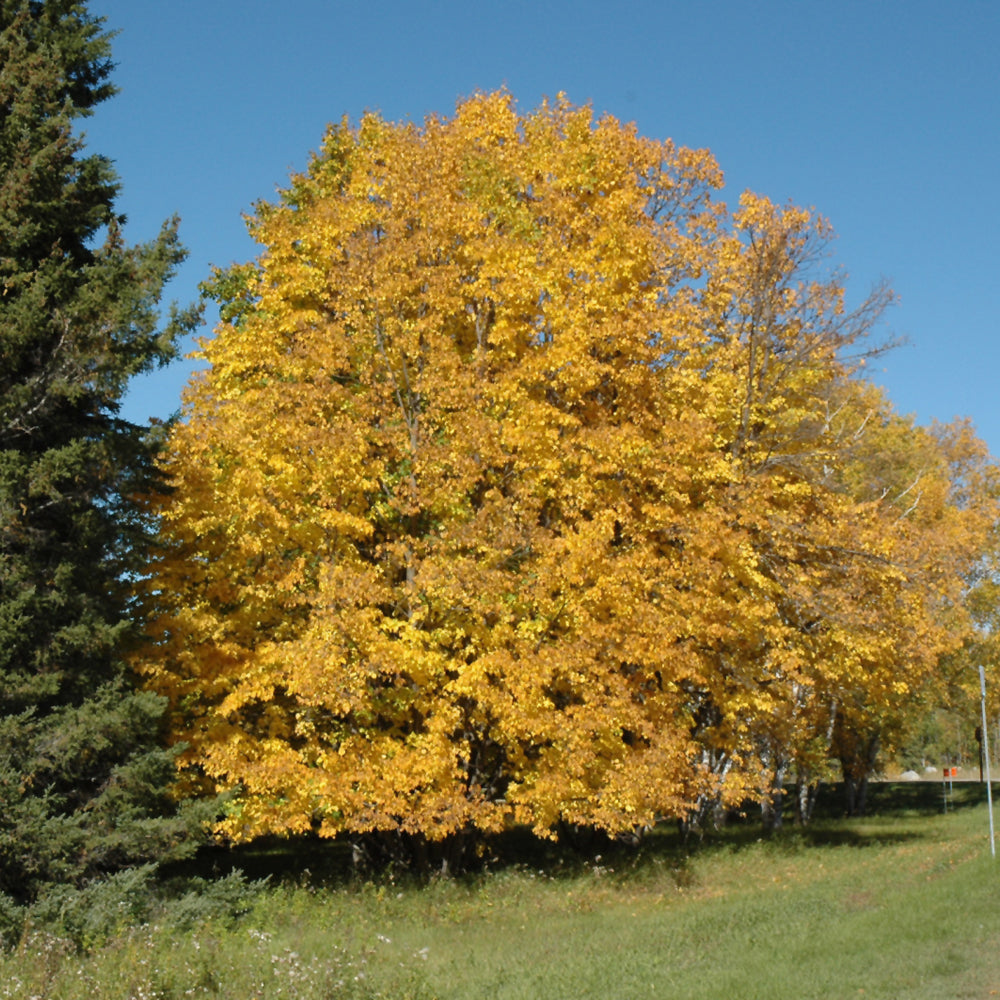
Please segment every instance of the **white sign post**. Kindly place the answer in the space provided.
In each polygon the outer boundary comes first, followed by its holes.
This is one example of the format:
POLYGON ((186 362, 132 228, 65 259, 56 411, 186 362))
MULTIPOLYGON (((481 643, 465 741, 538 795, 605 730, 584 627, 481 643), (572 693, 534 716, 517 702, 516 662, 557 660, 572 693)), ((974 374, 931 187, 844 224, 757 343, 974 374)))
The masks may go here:
POLYGON ((991 855, 994 859, 996 855, 990 765, 986 711, 986 693, 984 669, 980 664, 979 674, 981 689, 982 737, 982 748, 985 767, 985 776, 987 788, 989 819, 990 841, 991 855))

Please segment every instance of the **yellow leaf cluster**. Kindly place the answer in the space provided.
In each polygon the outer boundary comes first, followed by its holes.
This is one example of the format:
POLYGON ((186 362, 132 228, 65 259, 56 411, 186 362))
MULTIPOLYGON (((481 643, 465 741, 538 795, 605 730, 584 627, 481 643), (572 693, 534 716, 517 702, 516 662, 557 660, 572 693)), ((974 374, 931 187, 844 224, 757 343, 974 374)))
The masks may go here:
POLYGON ((185 764, 199 785, 236 792, 221 831, 235 840, 278 832, 402 831, 431 839, 525 822, 544 835, 572 823, 617 833, 759 790, 790 762, 818 773, 844 723, 862 726, 907 698, 961 633, 961 570, 975 558, 994 508, 980 495, 958 503, 944 439, 898 418, 874 389, 856 378, 848 357, 889 299, 882 290, 849 314, 838 282, 810 270, 829 228, 811 213, 746 194, 732 213, 717 199, 722 177, 710 154, 638 137, 635 129, 559 98, 526 115, 505 92, 478 95, 422 125, 388 123, 375 114, 331 127, 306 171, 250 221, 260 258, 215 279, 224 319, 200 352, 210 367, 194 381, 162 462, 171 490, 150 503, 162 526, 162 548, 146 582, 153 640, 138 664, 153 688, 170 696, 185 764))

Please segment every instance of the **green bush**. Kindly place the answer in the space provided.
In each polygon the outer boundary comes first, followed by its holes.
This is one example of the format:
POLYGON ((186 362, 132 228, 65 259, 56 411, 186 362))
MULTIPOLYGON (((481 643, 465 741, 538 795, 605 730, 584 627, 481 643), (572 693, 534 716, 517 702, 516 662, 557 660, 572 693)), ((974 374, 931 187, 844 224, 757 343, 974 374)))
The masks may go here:
POLYGON ((155 923, 160 929, 185 932, 209 923, 222 928, 232 927, 238 918, 251 910, 266 881, 250 882, 239 870, 213 880, 195 877, 158 882, 155 865, 150 864, 121 872, 78 888, 70 884, 49 887, 32 905, 19 905, 11 897, 0 894, 0 950, 9 952, 23 944, 27 936, 40 933, 65 943, 78 953, 90 953, 144 925, 155 923))

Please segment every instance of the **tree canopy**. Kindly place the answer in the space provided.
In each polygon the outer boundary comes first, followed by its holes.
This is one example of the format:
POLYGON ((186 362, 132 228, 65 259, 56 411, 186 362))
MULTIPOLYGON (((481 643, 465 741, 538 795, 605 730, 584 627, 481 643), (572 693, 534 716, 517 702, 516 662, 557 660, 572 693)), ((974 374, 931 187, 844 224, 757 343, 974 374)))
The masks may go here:
POLYGON ((732 210, 719 197, 723 177, 711 154, 641 137, 634 128, 559 98, 523 115, 503 91, 460 101, 453 116, 396 125, 374 114, 332 125, 305 172, 249 220, 262 254, 213 278, 223 321, 200 351, 209 366, 192 384, 162 461, 171 488, 149 499, 162 537, 144 593, 155 608, 151 645, 138 662, 152 689, 171 697, 173 735, 184 742, 189 787, 234 793, 220 832, 236 840, 287 832, 411 835, 431 841, 523 823, 545 836, 578 825, 621 834, 665 816, 691 820, 708 806, 776 795, 787 771, 811 786, 837 754, 849 770, 865 755, 849 741, 875 739, 933 677, 937 660, 965 636, 964 584, 996 517, 990 460, 967 427, 922 429, 895 414, 880 390, 863 378, 868 336, 892 298, 884 287, 849 309, 842 281, 825 264, 831 228, 813 213, 746 192, 732 210))

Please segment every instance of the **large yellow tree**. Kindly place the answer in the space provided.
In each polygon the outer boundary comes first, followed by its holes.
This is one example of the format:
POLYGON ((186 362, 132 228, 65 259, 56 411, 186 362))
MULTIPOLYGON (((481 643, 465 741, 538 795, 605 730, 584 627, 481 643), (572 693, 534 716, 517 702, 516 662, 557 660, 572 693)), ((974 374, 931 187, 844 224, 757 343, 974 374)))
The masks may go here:
POLYGON ((545 835, 574 824, 617 833, 765 787, 774 752, 802 755, 830 725, 814 706, 844 668, 828 658, 871 637, 841 612, 852 599, 844 562, 890 581, 899 573, 879 531, 856 536, 866 499, 830 471, 844 464, 844 420, 834 413, 853 381, 845 351, 862 338, 886 301, 882 292, 847 314, 838 282, 807 275, 826 225, 806 213, 747 195, 733 215, 714 196, 722 178, 711 155, 641 138, 632 128, 559 99, 523 115, 505 92, 460 102, 453 117, 396 125, 373 115, 331 127, 307 171, 250 221, 261 257, 215 277, 224 320, 201 352, 210 367, 194 381, 163 461, 173 489, 151 503, 162 524, 162 546, 146 588, 156 612, 152 645, 140 665, 152 687, 170 696, 190 784, 235 792, 221 832, 235 839, 289 832, 380 834, 444 842, 522 822, 545 835))

